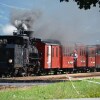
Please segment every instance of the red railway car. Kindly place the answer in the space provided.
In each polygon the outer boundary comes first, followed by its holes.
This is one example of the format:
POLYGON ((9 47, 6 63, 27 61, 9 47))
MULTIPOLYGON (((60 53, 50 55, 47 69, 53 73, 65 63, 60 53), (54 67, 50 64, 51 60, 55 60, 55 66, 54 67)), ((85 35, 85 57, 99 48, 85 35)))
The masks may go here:
POLYGON ((87 69, 91 71, 95 71, 95 60, 96 48, 95 46, 87 46, 87 69))
POLYGON ((96 70, 99 71, 100 71, 100 45, 96 45, 96 56, 95 57, 96 61, 95 59, 96 63, 96 70))
POLYGON ((82 71, 80 72, 86 71, 86 46, 85 45, 77 44, 75 45, 74 58, 74 66, 76 71, 82 71))
POLYGON ((41 51, 42 55, 41 58, 42 56, 41 61, 41 69, 39 70, 43 71, 43 72, 48 74, 49 72, 54 71, 55 75, 60 68, 61 64, 60 60, 61 62, 61 55, 60 51, 61 53, 61 48, 59 43, 55 42, 41 41, 42 40, 38 41, 37 40, 36 44, 35 44, 39 51, 40 53, 41 51))
POLYGON ((69 73, 73 72, 74 66, 73 52, 73 47, 69 46, 65 46, 67 47, 62 47, 62 61, 61 59, 62 63, 62 64, 61 68, 63 69, 63 71, 71 72, 69 73))
POLYGON ((35 41, 35 46, 36 46, 39 52, 41 52, 42 56, 41 54, 41 61, 40 59, 41 66, 39 70, 40 70, 40 73, 45 73, 47 74, 52 71, 55 74, 57 74, 57 72, 62 72, 60 73, 69 72, 85 72, 89 70, 90 71, 95 71, 95 67, 96 69, 100 69, 100 46, 86 46, 82 44, 76 44, 75 47, 71 45, 63 46, 59 43, 54 41, 55 40, 51 41, 42 41, 37 39, 36 43, 35 41))

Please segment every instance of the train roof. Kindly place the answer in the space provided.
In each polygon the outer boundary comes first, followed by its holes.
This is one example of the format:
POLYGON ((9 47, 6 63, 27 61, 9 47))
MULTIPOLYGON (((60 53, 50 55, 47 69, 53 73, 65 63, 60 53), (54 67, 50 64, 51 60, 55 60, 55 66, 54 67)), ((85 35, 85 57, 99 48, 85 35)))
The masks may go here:
POLYGON ((46 40, 42 40, 43 43, 53 45, 61 45, 60 41, 56 40, 48 39, 46 40))
POLYGON ((56 40, 46 39, 48 40, 43 40, 39 38, 32 38, 31 40, 34 42, 40 42, 45 44, 56 45, 60 45, 62 44, 58 41, 56 40))

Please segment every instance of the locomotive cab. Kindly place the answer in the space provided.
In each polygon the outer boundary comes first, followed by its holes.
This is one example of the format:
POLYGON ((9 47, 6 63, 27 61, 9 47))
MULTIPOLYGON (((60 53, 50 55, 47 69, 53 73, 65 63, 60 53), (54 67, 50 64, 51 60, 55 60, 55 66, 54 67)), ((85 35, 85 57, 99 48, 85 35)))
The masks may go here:
POLYGON ((31 46, 30 44, 29 51, 29 65, 33 66, 37 66, 37 60, 39 60, 39 54, 37 48, 35 46, 31 46))

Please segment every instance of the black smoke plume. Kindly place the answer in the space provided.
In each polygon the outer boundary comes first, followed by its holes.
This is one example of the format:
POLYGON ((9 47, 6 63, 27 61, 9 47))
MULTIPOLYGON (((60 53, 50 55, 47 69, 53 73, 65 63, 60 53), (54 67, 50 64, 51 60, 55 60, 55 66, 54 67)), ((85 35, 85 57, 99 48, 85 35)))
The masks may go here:
POLYGON ((35 21, 40 17, 42 13, 38 10, 39 11, 29 10, 26 11, 25 9, 24 11, 22 10, 18 11, 20 10, 13 10, 11 13, 11 24, 13 24, 16 28, 17 26, 17 29, 23 26, 27 28, 27 30, 33 30, 33 26, 35 21))

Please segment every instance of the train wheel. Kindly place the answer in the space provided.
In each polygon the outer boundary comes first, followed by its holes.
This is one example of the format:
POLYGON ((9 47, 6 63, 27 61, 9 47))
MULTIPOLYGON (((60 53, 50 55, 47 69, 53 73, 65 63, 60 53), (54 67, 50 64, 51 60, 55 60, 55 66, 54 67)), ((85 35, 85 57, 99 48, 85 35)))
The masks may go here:
POLYGON ((96 72, 96 68, 94 68, 94 72, 96 72))
POLYGON ((45 70, 45 75, 48 75, 49 73, 49 71, 47 70, 45 70))
POLYGON ((54 71, 54 75, 57 75, 57 71, 54 71))
POLYGON ((13 74, 13 75, 15 78, 18 74, 18 69, 15 69, 15 70, 13 74))
POLYGON ((61 70, 61 74, 64 74, 66 72, 62 71, 61 70))
POLYGON ((40 76, 42 73, 40 69, 41 68, 37 68, 36 72, 35 73, 36 76, 40 76))
POLYGON ((16 75, 21 76, 25 76, 25 72, 23 68, 19 68, 18 70, 18 74, 16 75))
POLYGON ((90 72, 94 72, 95 70, 95 68, 91 68, 90 71, 90 72))
POLYGON ((34 68, 34 72, 33 70, 34 75, 38 76, 41 75, 41 71, 39 67, 38 68, 34 68))
POLYGON ((77 69, 73 69, 73 73, 77 73, 77 69))

